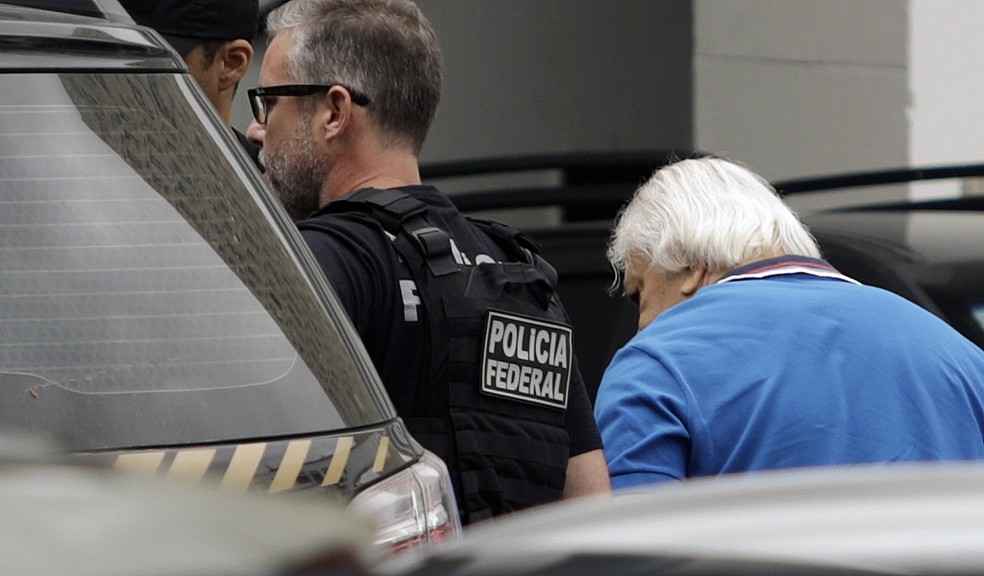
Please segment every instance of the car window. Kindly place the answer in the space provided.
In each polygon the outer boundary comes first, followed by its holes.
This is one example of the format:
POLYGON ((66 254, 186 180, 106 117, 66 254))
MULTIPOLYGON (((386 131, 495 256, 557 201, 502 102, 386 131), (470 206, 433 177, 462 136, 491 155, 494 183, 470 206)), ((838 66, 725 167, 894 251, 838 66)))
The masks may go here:
POLYGON ((193 440, 292 435, 383 421, 392 412, 347 325, 325 305, 258 193, 248 166, 215 143, 225 128, 195 103, 199 95, 188 76, 167 74, 6 74, 0 94, 0 414, 3 422, 52 431, 85 448, 178 444, 193 440))

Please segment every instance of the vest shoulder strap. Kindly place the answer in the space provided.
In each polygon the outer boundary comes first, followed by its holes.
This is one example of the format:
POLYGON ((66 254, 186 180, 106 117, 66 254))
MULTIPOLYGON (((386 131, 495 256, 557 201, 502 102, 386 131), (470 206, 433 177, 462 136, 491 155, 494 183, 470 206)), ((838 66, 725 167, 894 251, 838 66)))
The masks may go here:
POLYGON ((423 202, 398 189, 375 189, 369 188, 360 190, 341 199, 336 200, 326 205, 323 213, 341 213, 355 210, 367 214, 382 226, 385 231, 400 239, 405 239, 423 258, 433 275, 442 276, 458 271, 458 265, 454 260, 450 237, 447 232, 431 225, 427 217, 427 207, 423 202))
POLYGON ((525 250, 535 254, 539 254, 541 250, 540 246, 535 240, 524 233, 512 227, 496 221, 480 219, 466 216, 467 219, 483 230, 505 249, 510 254, 516 256, 521 256, 518 250, 525 250))

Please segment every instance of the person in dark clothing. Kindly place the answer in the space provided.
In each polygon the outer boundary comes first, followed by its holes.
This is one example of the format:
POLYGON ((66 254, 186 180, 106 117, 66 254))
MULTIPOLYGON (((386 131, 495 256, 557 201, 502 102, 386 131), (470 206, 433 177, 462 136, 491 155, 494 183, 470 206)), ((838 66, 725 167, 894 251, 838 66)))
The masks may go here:
MULTIPOLYGON (((252 42, 257 32, 259 21, 259 6, 257 0, 120 0, 123 6, 137 24, 154 29, 180 54, 187 64, 190 73, 195 79, 226 124, 232 127, 232 103, 240 81, 249 69, 254 57, 252 42)), ((259 146, 238 130, 231 128, 241 144, 259 168, 259 146)))
POLYGON ((573 352, 574 337, 555 291, 556 272, 538 256, 534 245, 506 226, 468 221, 439 190, 421 183, 417 159, 438 104, 441 84, 441 55, 433 29, 417 6, 409 0, 294 0, 271 13, 266 24, 271 38, 260 72, 260 87, 248 91, 255 118, 248 135, 261 143, 267 179, 298 226, 350 316, 396 407, 416 440, 448 462, 464 524, 560 498, 611 492, 600 439, 573 352))

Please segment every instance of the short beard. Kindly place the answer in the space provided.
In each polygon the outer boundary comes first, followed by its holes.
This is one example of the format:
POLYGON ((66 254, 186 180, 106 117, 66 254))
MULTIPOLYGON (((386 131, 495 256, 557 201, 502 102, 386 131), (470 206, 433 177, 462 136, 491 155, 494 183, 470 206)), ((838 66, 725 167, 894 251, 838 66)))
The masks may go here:
POLYGON ((266 169, 265 175, 288 215, 295 221, 304 219, 320 208, 321 191, 327 183, 328 173, 326 162, 315 153, 313 143, 306 131, 310 125, 310 120, 297 125, 289 140, 285 142, 276 150, 263 149, 260 160, 266 169))

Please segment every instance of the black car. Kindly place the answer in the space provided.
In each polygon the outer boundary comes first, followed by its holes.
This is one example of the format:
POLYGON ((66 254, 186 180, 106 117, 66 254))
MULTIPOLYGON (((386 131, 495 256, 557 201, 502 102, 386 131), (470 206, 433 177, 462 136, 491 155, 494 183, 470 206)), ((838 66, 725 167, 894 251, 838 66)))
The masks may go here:
POLYGON ((980 347, 984 348, 984 187, 984 164, 900 168, 778 181, 774 186, 794 206, 801 205, 803 219, 819 242, 824 256, 842 272, 862 282, 891 290, 935 313, 980 347))
POLYGON ((118 468, 216 484, 233 491, 319 491, 374 514, 380 524, 379 540, 398 548, 455 534, 461 530, 445 466, 413 440, 396 414, 353 328, 296 230, 229 129, 222 122, 178 56, 155 32, 135 26, 115 0, 23 0, 0 3, 0 298, 0 427, 53 437, 82 459, 110 463, 118 468))
MULTIPOLYGON (((818 241, 825 258, 843 272, 859 281, 892 290, 937 314, 984 349, 984 164, 893 169, 778 181, 773 184, 802 217, 818 241)), ((483 159, 427 165, 421 169, 426 180, 448 190, 458 207, 471 216, 496 219, 521 228, 541 245, 543 255, 559 270, 559 290, 574 327, 574 345, 582 373, 592 396, 612 355, 636 333, 637 321, 636 306, 612 291, 616 277, 606 257, 607 242, 617 213, 654 170, 674 160, 703 154, 687 150, 654 150, 629 152, 580 153, 483 159)))

